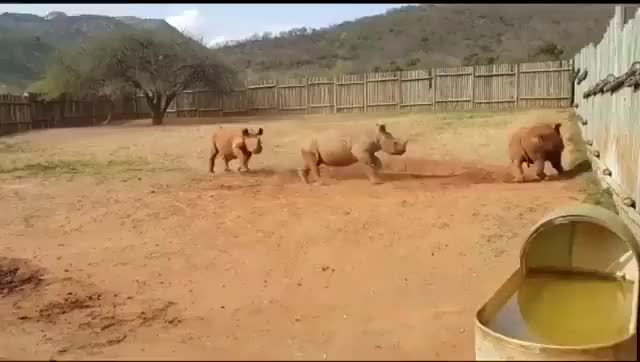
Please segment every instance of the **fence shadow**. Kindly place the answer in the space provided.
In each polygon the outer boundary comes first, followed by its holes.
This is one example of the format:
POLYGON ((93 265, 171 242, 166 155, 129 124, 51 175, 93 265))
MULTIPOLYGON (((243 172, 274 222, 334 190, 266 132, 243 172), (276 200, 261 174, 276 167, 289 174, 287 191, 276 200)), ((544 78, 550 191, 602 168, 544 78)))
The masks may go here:
POLYGON ((561 176, 557 177, 564 180, 576 178, 582 174, 587 173, 592 171, 592 166, 589 160, 582 160, 570 169, 565 171, 561 176))

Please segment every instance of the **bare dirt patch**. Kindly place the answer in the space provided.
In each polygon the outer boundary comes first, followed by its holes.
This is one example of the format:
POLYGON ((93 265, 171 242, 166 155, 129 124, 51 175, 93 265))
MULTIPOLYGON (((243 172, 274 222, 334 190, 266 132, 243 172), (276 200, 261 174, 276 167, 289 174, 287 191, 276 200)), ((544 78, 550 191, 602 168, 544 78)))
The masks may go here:
POLYGON ((5 297, 16 292, 29 290, 35 288, 37 288, 42 281, 41 271, 26 260, 14 259, 0 257, 0 296, 5 297))
MULTIPOLYGON (((515 185, 508 175, 506 145, 509 132, 518 126, 543 120, 568 122, 568 112, 551 110, 509 113, 312 116, 267 120, 248 118, 237 122, 265 127, 264 152, 251 161, 251 174, 207 173, 210 134, 217 124, 189 125, 172 124, 153 128, 141 124, 32 132, 7 138, 8 149, 0 158, 0 202, 11 212, 0 214, 0 249, 6 258, 21 258, 42 268, 41 283, 25 283, 30 293, 15 291, 0 298, 0 315, 6 328, 0 329, 0 358, 201 359, 473 359, 473 316, 480 303, 515 269, 521 241, 531 225, 553 208, 584 197, 581 175, 515 185), (359 166, 342 169, 322 168, 325 186, 303 185, 294 171, 300 164, 297 146, 301 138, 325 127, 369 127, 383 119, 394 134, 411 138, 407 155, 399 158, 384 157, 384 185, 370 185, 359 166), (25 167, 50 162, 69 166, 25 173, 25 167)), ((562 161, 570 168, 579 161, 577 151, 562 161)), ((4 272, 2 282, 10 286, 13 282, 4 272)))
MULTIPOLYGON (((28 333, 27 341, 40 337, 37 346, 47 345, 48 351, 36 347, 36 354, 45 353, 50 357, 68 356, 116 345, 126 339, 128 335, 143 327, 169 327, 179 325, 181 320, 173 308, 177 303, 172 302, 147 300, 141 301, 132 296, 121 296, 116 293, 107 292, 94 285, 69 277, 57 277, 25 260, 3 258, 0 262, 3 289, 1 310, 4 320, 5 334, 28 333)), ((3 348, 27 351, 26 346, 11 340, 2 340, 3 348)))

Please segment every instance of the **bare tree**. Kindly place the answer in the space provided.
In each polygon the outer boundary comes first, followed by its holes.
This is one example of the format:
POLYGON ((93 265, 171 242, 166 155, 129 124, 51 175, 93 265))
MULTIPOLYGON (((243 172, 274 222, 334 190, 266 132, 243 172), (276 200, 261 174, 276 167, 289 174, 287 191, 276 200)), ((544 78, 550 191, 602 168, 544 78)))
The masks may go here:
POLYGON ((39 89, 51 95, 62 94, 70 94, 81 97, 104 97, 112 101, 114 97, 133 92, 139 92, 144 96, 152 113, 152 124, 157 125, 162 124, 166 111, 177 95, 182 91, 196 87, 203 87, 222 94, 230 92, 236 79, 236 71, 216 58, 213 51, 198 41, 188 37, 142 30, 133 32, 116 33, 103 37, 92 43, 71 48, 57 54, 48 67, 45 79, 40 84, 39 89))

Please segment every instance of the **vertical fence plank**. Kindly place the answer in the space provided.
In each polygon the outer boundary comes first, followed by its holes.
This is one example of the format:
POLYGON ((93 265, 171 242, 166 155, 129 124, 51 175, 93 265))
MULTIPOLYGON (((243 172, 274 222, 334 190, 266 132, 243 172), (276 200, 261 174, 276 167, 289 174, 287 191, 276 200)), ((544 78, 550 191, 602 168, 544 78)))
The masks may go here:
POLYGON ((338 113, 338 81, 334 75, 333 80, 333 113, 338 113))
POLYGON ((515 104, 515 108, 519 108, 519 100, 520 74, 519 72, 520 66, 519 64, 515 64, 515 81, 514 92, 515 104))
POLYGON ((586 120, 586 124, 581 125, 582 133, 593 155, 597 151, 598 157, 593 158, 597 170, 607 169, 611 172, 604 179, 613 191, 619 201, 625 198, 635 201, 634 209, 628 208, 634 213, 625 213, 640 226, 640 218, 637 214, 640 209, 640 152, 639 96, 631 87, 623 87, 613 92, 603 92, 585 97, 585 93, 609 75, 619 76, 628 71, 633 62, 640 61, 640 10, 637 10, 633 18, 627 19, 621 6, 616 6, 608 27, 602 38, 597 44, 591 43, 580 50, 574 57, 571 64, 574 68, 579 69, 579 75, 587 71, 587 77, 579 83, 575 82, 573 89, 573 103, 577 106, 576 113, 586 120))
POLYGON ((363 77, 363 97, 364 111, 366 114, 368 107, 369 100, 368 97, 368 91, 367 78, 367 74, 364 74, 363 77))
POLYGON ((432 106, 434 111, 437 111, 437 99, 438 79, 438 72, 437 68, 433 68, 435 69, 432 69, 433 82, 432 101, 432 106))

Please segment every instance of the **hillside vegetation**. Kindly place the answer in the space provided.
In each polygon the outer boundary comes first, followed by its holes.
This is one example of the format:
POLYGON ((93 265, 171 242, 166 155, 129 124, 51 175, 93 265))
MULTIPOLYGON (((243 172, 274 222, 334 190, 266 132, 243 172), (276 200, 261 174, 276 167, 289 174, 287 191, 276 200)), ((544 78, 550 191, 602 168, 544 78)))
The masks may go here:
MULTIPOLYGON (((497 4, 457 5, 424 4, 399 8, 380 15, 362 18, 322 29, 294 29, 277 35, 267 34, 255 35, 249 39, 220 47, 218 51, 224 60, 252 79, 278 77, 403 70, 434 67, 561 59, 568 58, 588 43, 600 40, 613 14, 613 4, 497 4)), ((182 36, 177 30, 163 20, 87 15, 73 16, 57 13, 44 17, 28 14, 3 13, 0 19, 0 92, 11 90, 20 92, 42 75, 49 56, 57 49, 84 41, 90 41, 97 36, 114 30, 147 29, 182 36)))
POLYGON ((600 40, 613 14, 613 5, 603 4, 507 4, 441 5, 434 3, 389 10, 386 14, 362 18, 320 30, 296 29, 275 36, 255 36, 248 41, 223 46, 220 50, 226 59, 239 67, 251 70, 249 75, 271 77, 284 74, 301 75, 310 72, 320 74, 404 70, 444 66, 520 62, 569 58, 585 45, 600 40))
POLYGON ((45 17, 28 14, 2 13, 0 19, 0 93, 8 91, 21 92, 42 76, 50 56, 55 50, 90 40, 98 36, 115 30, 124 31, 138 29, 149 29, 165 33, 171 36, 182 36, 179 31, 174 28, 163 20, 143 19, 132 17, 113 17, 90 15, 67 16, 63 13, 55 13, 45 17))

